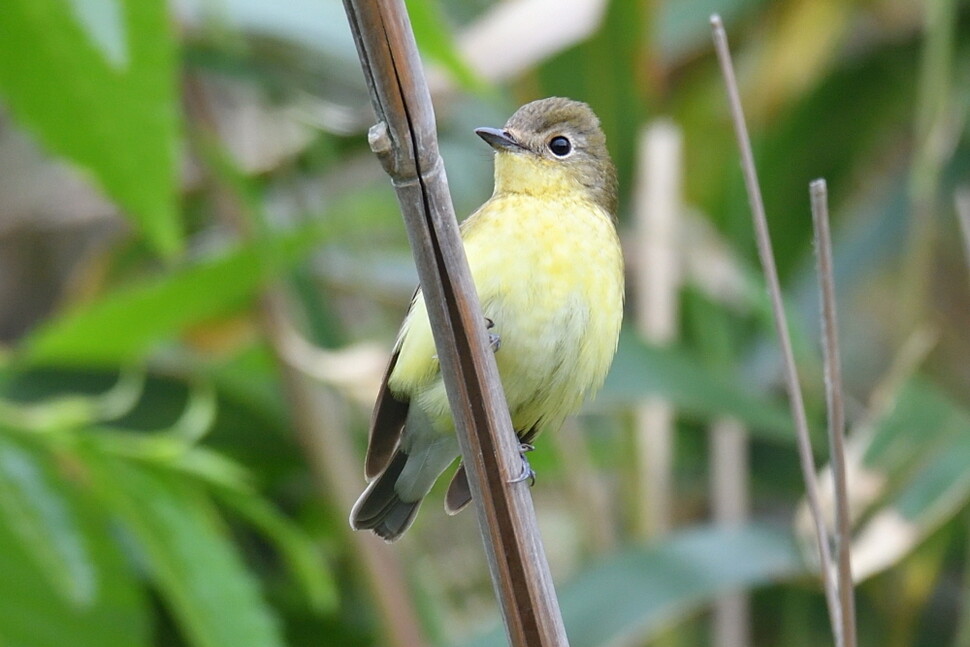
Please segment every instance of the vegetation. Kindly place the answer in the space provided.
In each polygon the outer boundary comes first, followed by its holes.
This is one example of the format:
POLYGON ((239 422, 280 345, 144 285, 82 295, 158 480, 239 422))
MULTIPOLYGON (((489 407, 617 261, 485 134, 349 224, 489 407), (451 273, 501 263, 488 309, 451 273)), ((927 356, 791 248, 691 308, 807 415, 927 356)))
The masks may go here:
MULTIPOLYGON (((362 454, 374 392, 416 278, 393 193, 367 145, 368 98, 342 7, 338 1, 6 0, 0 26, 0 336, 0 643, 30 647, 188 645, 195 647, 427 644, 503 645, 474 514, 448 518, 431 502, 402 542, 388 547, 348 529, 349 504, 363 486, 362 454)), ((732 43, 814 433, 823 438, 825 409, 807 183, 825 176, 830 190, 847 409, 860 646, 970 647, 970 370, 970 192, 969 188, 970 7, 957 1, 757 0, 562 3, 538 25, 518 3, 408 1, 435 95, 442 149, 458 214, 469 214, 491 191, 490 151, 471 133, 475 126, 501 124, 519 103, 561 94, 589 102, 601 117, 621 176, 621 226, 631 269, 645 256, 636 236, 646 165, 640 145, 644 129, 664 118, 683 138, 683 189, 674 254, 679 276, 674 342, 645 341, 633 319, 641 288, 631 276, 629 320, 606 388, 573 425, 540 441, 530 460, 539 475, 533 492, 571 644, 731 644, 710 621, 710 604, 725 592, 750 592, 751 645, 817 645, 831 642, 803 501, 803 488, 723 85, 710 44, 709 12, 723 15, 732 43), (675 412, 672 532, 660 534, 643 522, 641 502, 656 496, 641 460, 637 410, 645 400, 668 402, 675 412), (750 510, 729 524, 712 522, 710 473, 725 469, 713 425, 728 419, 744 426, 740 468, 750 510)))

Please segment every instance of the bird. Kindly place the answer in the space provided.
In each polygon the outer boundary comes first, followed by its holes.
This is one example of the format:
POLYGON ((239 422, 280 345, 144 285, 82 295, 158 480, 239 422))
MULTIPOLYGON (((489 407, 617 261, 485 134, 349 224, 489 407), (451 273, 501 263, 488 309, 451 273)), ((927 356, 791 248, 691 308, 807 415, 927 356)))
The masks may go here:
MULTIPOLYGON (((601 387, 616 351, 623 314, 624 292, 623 258, 616 227, 618 180, 598 118, 588 104, 557 96, 529 102, 517 110, 502 128, 480 127, 474 132, 494 150, 494 190, 492 196, 460 225, 462 242, 484 316, 514 430, 525 451, 543 430, 555 430, 601 387)), ((420 504, 440 477, 461 455, 435 349, 431 326, 422 293, 418 288, 397 337, 374 408, 365 463, 367 486, 350 513, 350 525, 356 530, 370 530, 387 541, 395 541, 412 525, 420 504)), ((464 467, 459 464, 445 497, 445 512, 455 515, 472 500, 464 467)))

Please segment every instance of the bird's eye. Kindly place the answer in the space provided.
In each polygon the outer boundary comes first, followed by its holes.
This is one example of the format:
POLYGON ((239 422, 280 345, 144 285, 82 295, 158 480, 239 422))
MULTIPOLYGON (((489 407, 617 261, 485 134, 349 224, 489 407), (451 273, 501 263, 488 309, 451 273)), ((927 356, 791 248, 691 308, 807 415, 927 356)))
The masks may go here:
POLYGON ((563 136, 555 136, 548 142, 548 147, 551 152, 558 157, 565 157, 571 152, 572 148, 570 140, 563 136))

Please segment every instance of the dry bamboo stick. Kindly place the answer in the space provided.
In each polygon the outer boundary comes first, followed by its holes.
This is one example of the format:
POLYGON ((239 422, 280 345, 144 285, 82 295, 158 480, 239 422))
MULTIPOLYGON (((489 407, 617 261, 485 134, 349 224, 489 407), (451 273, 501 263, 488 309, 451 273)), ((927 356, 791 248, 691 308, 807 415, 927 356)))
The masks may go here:
POLYGON ((442 162, 438 151, 433 108, 404 3, 400 0, 345 0, 345 5, 378 121, 369 136, 370 144, 393 181, 412 248, 435 339, 442 374, 456 424, 461 449, 478 515, 493 583, 511 643, 516 646, 557 646, 568 644, 552 581, 539 533, 527 482, 512 483, 521 471, 521 459, 495 363, 486 338, 484 320, 459 235, 442 162))
POLYGON ((828 533, 821 508, 818 484, 806 414, 786 316, 761 193, 750 140, 745 121, 725 30, 719 16, 713 14, 711 21, 715 47, 726 85, 732 119, 741 155, 742 168, 751 209, 758 250, 767 284, 784 365, 784 374, 791 412, 795 425, 796 439, 809 507, 811 511, 820 557, 820 571, 828 605, 833 634, 837 645, 843 645, 841 613, 828 533))
POLYGON ((835 301, 834 271, 832 261, 832 249, 828 213, 826 180, 818 179, 810 184, 811 203, 817 250, 817 272, 819 279, 822 317, 825 384, 829 444, 834 485, 836 515, 834 529, 842 643, 843 647, 856 647, 856 636, 854 592, 850 558, 850 551, 852 538, 847 489, 845 457, 845 423, 840 354, 835 301))
MULTIPOLYGON (((682 147, 680 130, 670 121, 657 121, 641 133, 638 157, 640 177, 637 183, 635 207, 635 256, 636 320, 638 329, 643 338, 653 344, 668 344, 676 339, 678 324, 678 299, 680 279, 680 259, 678 251, 678 219, 680 215, 682 147)), ((635 413, 636 466, 640 492, 635 498, 638 508, 635 515, 638 534, 646 538, 655 538, 669 532, 672 526, 673 466, 675 451, 674 411, 669 402, 656 398, 649 398, 637 406, 635 413)))
MULTIPOLYGON (((748 487, 749 471, 747 429, 738 421, 727 417, 713 421, 709 431, 711 476, 710 485, 712 513, 715 523, 726 526, 738 526, 749 517, 749 491, 748 487)), ((714 647, 745 647, 750 644, 750 604, 746 593, 739 591, 720 596, 714 603, 712 629, 714 647)))

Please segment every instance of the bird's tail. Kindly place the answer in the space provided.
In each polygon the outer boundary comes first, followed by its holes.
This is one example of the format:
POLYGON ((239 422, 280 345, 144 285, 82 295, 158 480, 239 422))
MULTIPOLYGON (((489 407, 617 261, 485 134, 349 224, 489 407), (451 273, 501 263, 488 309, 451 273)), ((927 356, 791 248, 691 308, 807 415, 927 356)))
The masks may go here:
POLYGON ((385 469, 374 481, 370 483, 353 508, 350 519, 351 526, 356 529, 370 529, 389 542, 395 540, 411 526, 421 501, 430 491, 438 477, 460 454, 455 434, 440 434, 432 430, 427 433, 412 432, 397 450, 385 469))
POLYGON ((422 499, 411 501, 403 501, 396 490, 396 486, 407 462, 409 456, 399 449, 385 470, 367 487, 354 506, 350 518, 351 526, 356 530, 369 529, 387 541, 393 541, 406 531, 413 522, 422 499))

